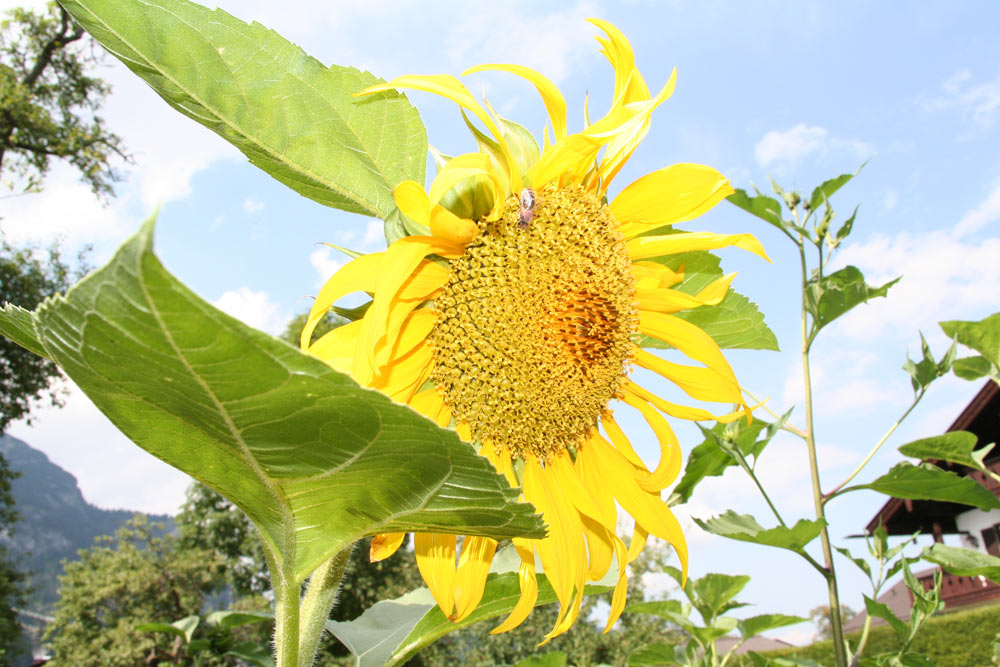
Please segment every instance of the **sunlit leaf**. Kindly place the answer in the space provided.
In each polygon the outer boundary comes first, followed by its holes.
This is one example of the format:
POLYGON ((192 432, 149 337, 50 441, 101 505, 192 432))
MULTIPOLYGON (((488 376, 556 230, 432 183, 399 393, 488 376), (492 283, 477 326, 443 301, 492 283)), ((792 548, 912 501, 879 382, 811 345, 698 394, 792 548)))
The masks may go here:
POLYGON ((950 338, 956 339, 958 343, 966 346, 978 352, 995 367, 1000 366, 1000 313, 995 313, 979 321, 947 321, 938 323, 946 335, 950 338))
POLYGON ((850 490, 869 489, 897 498, 941 501, 958 503, 977 507, 982 510, 1000 509, 1000 500, 976 481, 942 469, 927 463, 916 466, 907 462, 901 462, 895 466, 886 474, 868 484, 850 487, 850 490))
POLYGON ((784 230, 784 225, 781 215, 781 206, 779 202, 771 197, 764 195, 758 195, 752 198, 743 189, 738 189, 727 197, 728 201, 774 226, 784 230))
POLYGON ((692 519, 705 531, 731 539, 798 551, 818 536, 826 522, 821 520, 813 520, 801 519, 792 527, 778 526, 767 530, 750 515, 740 515, 730 509, 722 514, 709 520, 692 519))
POLYGON ((567 654, 561 651, 554 651, 543 655, 535 656, 531 656, 515 663, 514 667, 565 667, 567 664, 567 654))
POLYGON ((855 173, 851 174, 842 174, 826 181, 814 189, 808 202, 808 208, 812 210, 816 209, 832 196, 841 188, 858 175, 866 163, 861 165, 855 173))
POLYGON ((667 665, 675 665, 677 662, 674 646, 670 644, 661 642, 651 644, 643 647, 630 655, 628 663, 629 667, 657 667, 667 665))
POLYGON ((867 561, 862 558, 853 556, 848 549, 840 547, 835 547, 833 548, 852 562, 867 575, 870 580, 872 579, 872 574, 871 569, 867 561))
POLYGON ((907 624, 898 618, 886 604, 874 600, 866 595, 863 595, 867 613, 871 616, 883 619, 904 639, 909 635, 909 628, 907 624))
POLYGON ((741 635, 744 639, 748 639, 765 631, 778 628, 805 622, 809 620, 801 617, 779 614, 764 614, 741 620, 738 626, 741 635))
POLYGON ((944 460, 980 470, 985 470, 983 460, 992 448, 992 444, 976 451, 977 438, 975 434, 965 431, 953 431, 941 435, 925 438, 908 443, 899 447, 899 451, 904 455, 923 460, 944 460))
POLYGON ((416 111, 401 94, 387 92, 358 100, 352 95, 381 81, 367 72, 319 62, 276 33, 257 23, 246 23, 219 9, 212 10, 185 0, 67 0, 61 4, 99 42, 154 89, 173 108, 211 129, 242 151, 253 164, 302 195, 329 206, 386 219, 399 219, 391 188, 407 178, 423 183, 427 148, 425 131, 416 111))
MULTIPOLYGON (((427 588, 420 588, 396 599, 378 602, 357 618, 346 622, 327 621, 326 627, 352 652, 361 667, 403 664, 420 650, 445 635, 478 622, 508 615, 520 599, 520 589, 516 570, 518 561, 513 548, 508 547, 495 557, 481 603, 469 617, 456 623, 449 621, 436 605, 427 588)), ((555 602, 557 598, 544 575, 539 574, 537 606, 555 602)), ((584 587, 587 595, 611 591, 617 574, 613 570, 602 582, 584 587)))
MULTIPOLYGON (((461 532, 503 539, 526 532, 541 535, 541 523, 485 459, 447 430, 375 391, 359 387, 354 381, 284 342, 257 331, 220 312, 189 291, 164 269, 152 252, 153 224, 149 221, 106 265, 73 287, 66 296, 45 301, 33 315, 33 331, 45 351, 113 423, 142 448, 228 497, 255 522, 265 545, 291 575, 303 580, 324 560, 361 537, 375 533, 401 531, 461 532)), ((21 332, 23 316, 9 306, 0 311, 0 333, 21 332)))
POLYGON ((923 559, 938 565, 951 574, 970 577, 983 576, 1000 585, 1000 558, 980 551, 949 546, 940 543, 936 543, 925 549, 922 555, 923 559))
POLYGON ((806 292, 806 302, 808 310, 813 317, 815 333, 855 307, 877 297, 885 297, 889 289, 899 281, 899 277, 878 287, 866 284, 863 274, 857 267, 849 266, 821 279, 815 277, 810 279, 806 292))
POLYGON ((746 585, 750 581, 750 577, 746 575, 730 575, 715 573, 709 573, 695 580, 692 586, 695 596, 694 603, 699 612, 706 621, 742 604, 732 604, 731 601, 746 585))

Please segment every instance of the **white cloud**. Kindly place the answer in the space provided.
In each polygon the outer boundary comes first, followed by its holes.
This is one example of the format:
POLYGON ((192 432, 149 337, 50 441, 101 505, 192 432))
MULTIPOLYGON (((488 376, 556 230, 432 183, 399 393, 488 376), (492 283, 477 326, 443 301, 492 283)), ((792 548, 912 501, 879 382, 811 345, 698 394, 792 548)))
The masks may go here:
POLYGON ((365 249, 373 247, 371 246, 385 245, 385 240, 384 223, 380 220, 376 219, 372 219, 367 224, 364 235, 362 239, 362 244, 365 249))
POLYGON ((264 206, 263 202, 253 197, 250 197, 244 201, 242 207, 245 212, 251 215, 263 210, 264 206))
POLYGON ((599 13, 594 3, 583 1, 565 10, 539 14, 535 3, 524 3, 522 7, 513 7, 508 3, 478 6, 478 11, 452 23, 443 41, 447 55, 457 69, 463 69, 479 62, 511 62, 509 54, 517 53, 516 62, 542 72, 555 82, 562 81, 579 57, 593 54, 595 27, 584 20, 599 13))
POLYGON ((925 110, 932 112, 951 109, 956 109, 972 119, 976 124, 986 127, 992 126, 1000 104, 1000 76, 982 83, 972 84, 973 76, 968 70, 961 70, 941 84, 945 95, 924 98, 920 103, 925 110))
POLYGON ((175 513, 184 499, 184 493, 191 480, 188 476, 149 454, 134 444, 115 427, 75 385, 69 384, 70 392, 63 408, 40 406, 33 410, 34 423, 31 427, 21 421, 12 424, 7 432, 46 454, 52 462, 74 475, 86 500, 102 508, 121 508, 152 513, 175 513))
POLYGON ((212 303, 219 309, 253 327, 271 334, 278 334, 283 331, 289 318, 288 314, 272 301, 267 293, 254 291, 245 286, 234 290, 226 291, 212 303))
POLYGON ((986 225, 1000 220, 1000 181, 998 181, 984 200, 975 208, 966 213, 958 222, 955 229, 955 236, 960 238, 979 230, 986 225))
POLYGON ((882 201, 882 209, 885 214, 895 209, 898 202, 898 194, 894 189, 890 188, 886 190, 886 191, 882 201))
POLYGON ((857 139, 844 139, 832 137, 827 129, 821 126, 809 126, 804 123, 799 124, 787 130, 771 130, 757 143, 754 150, 756 161, 763 167, 778 163, 794 164, 811 154, 817 153, 821 155, 831 151, 846 151, 859 158, 869 157, 875 150, 870 145, 857 139))
POLYGON ((324 245, 313 251, 309 256, 310 263, 317 272, 317 286, 321 286, 327 282, 334 273, 346 264, 346 259, 340 259, 344 256, 330 247, 324 245), (334 258, 333 252, 337 252, 338 258, 334 258))

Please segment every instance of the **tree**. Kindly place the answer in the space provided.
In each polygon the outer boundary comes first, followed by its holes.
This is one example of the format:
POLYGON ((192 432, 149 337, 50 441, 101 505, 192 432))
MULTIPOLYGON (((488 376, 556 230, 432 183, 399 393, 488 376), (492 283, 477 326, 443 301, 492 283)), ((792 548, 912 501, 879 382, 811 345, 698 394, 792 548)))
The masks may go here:
MULTIPOLYGON (((15 248, 0 237, 0 306, 10 303, 32 310, 46 298, 66 291, 73 281, 84 273, 86 268, 81 255, 79 268, 74 271, 63 261, 57 244, 47 250, 47 261, 43 261, 35 247, 15 248)), ((55 364, 26 350, 4 337, 0 336, 0 434, 4 431, 9 423, 28 414, 32 402, 47 393, 53 404, 59 405, 59 392, 53 389, 54 383, 61 375, 55 364)))
POLYGON ((80 550, 80 560, 66 564, 65 573, 60 579, 60 598, 55 609, 55 619, 46 629, 45 638, 50 641, 56 665, 105 665, 109 667, 130 667, 143 664, 182 664, 183 656, 179 656, 169 637, 136 631, 136 625, 153 621, 168 623, 201 612, 207 593, 219 584, 221 565, 214 553, 204 549, 179 548, 173 535, 156 535, 163 525, 151 524, 143 515, 138 515, 110 537, 98 538, 98 543, 89 550, 80 550))
POLYGON ((99 56, 82 28, 73 22, 68 13, 53 2, 43 14, 20 8, 11 10, 0 26, 0 176, 6 171, 13 175, 7 186, 13 189, 16 181, 22 181, 24 191, 38 191, 54 157, 66 160, 74 166, 97 196, 113 195, 113 184, 122 179, 111 163, 115 156, 127 162, 121 138, 107 130, 103 120, 97 113, 110 89, 102 79, 86 75, 86 71, 99 62, 99 56))
MULTIPOLYGON (((809 613, 809 618, 814 624, 817 630, 815 637, 816 641, 831 639, 833 635, 831 615, 831 608, 827 604, 813 608, 809 613)), ((846 605, 840 605, 842 623, 847 622, 857 615, 857 612, 846 605)))
MULTIPOLYGON (((8 555, 6 547, 0 544, 0 664, 6 664, 8 657, 15 653, 21 636, 21 629, 14 607, 23 607, 25 602, 25 594, 24 583, 27 575, 19 571, 8 555)), ((4 457, 0 454, 0 534, 9 535, 13 530, 13 525, 18 519, 11 490, 11 482, 20 474, 10 469, 4 457)))

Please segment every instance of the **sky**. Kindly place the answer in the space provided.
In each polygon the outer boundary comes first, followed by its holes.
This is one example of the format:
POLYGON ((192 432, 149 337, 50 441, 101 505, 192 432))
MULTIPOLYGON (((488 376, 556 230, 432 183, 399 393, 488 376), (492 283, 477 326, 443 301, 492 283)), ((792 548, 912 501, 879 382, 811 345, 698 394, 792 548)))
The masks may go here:
MULTIPOLYGON (((224 0, 222 9, 270 27, 325 63, 356 66, 387 78, 409 73, 458 73, 480 62, 514 62, 538 69, 559 85, 567 98, 571 128, 581 129, 583 98, 589 94, 591 110, 607 107, 613 78, 586 17, 609 19, 629 37, 649 87, 657 89, 678 69, 676 93, 654 114, 652 130, 616 182, 619 188, 650 171, 678 162, 704 163, 720 169, 736 187, 765 189, 769 178, 807 192, 824 179, 866 167, 833 201, 841 221, 860 203, 853 234, 835 259, 836 267, 854 264, 875 284, 903 275, 888 297, 862 306, 824 330, 814 348, 812 368, 821 477, 827 490, 842 481, 909 404, 913 392, 901 366, 907 353, 918 355, 921 330, 939 357, 948 345, 936 322, 951 319, 975 320, 1000 310, 1000 44, 995 37, 1000 8, 992 2, 880 4, 876 3, 583 1, 572 3, 401 2, 331 3, 309 0, 224 0)), ((134 157, 113 200, 102 205, 69 167, 55 166, 41 194, 0 193, 0 227, 11 242, 60 242, 70 251, 91 243, 90 262, 97 267, 158 208, 157 252, 167 268, 206 300, 262 330, 277 334, 345 260, 323 242, 368 252, 385 248, 380 222, 324 207, 299 196, 252 166, 227 142, 173 110, 125 68, 109 57, 98 73, 114 87, 102 113, 134 157)), ((33 424, 15 423, 9 430, 77 477, 85 498, 101 507, 173 513, 190 479, 132 445, 71 385, 64 409, 37 408, 33 424)), ((791 422, 802 427, 803 389, 799 348, 798 258, 790 242, 766 224, 725 203, 685 227, 727 233, 750 231, 766 246, 773 265, 740 250, 721 251, 725 270, 740 272, 733 286, 760 306, 783 351, 735 351, 728 355, 742 384, 780 413, 795 404, 791 422)), ((778 612, 800 614, 826 602, 823 580, 793 554, 709 536, 690 521, 731 510, 755 515, 766 527, 774 523, 749 479, 736 469, 702 483, 689 504, 677 511, 689 540, 692 573, 722 572, 753 577, 739 599, 752 604, 743 615, 778 612)), ((869 482, 901 458, 895 447, 945 430, 981 386, 949 377, 939 382, 858 479, 869 482)), ((812 516, 806 448, 791 436, 779 435, 762 456, 759 473, 787 520, 812 516)), ((486 95, 500 112, 540 134, 545 112, 532 87, 506 74, 468 76, 469 89, 486 95)), ((422 114, 431 144, 450 155, 475 149, 454 104, 417 92, 409 97, 422 114)), ((886 499, 865 490, 828 505, 833 541, 861 555, 864 540, 844 539, 860 532, 886 499)), ((843 603, 862 610, 866 580, 838 556, 843 603)), ((772 634, 794 643, 807 643, 814 631, 807 623, 772 634)), ((652 435, 638 431, 639 452, 655 462, 652 435)), ((679 430, 685 452, 701 440, 693 428, 679 430)), ((0 1, 0 9, 43 3, 0 1)))

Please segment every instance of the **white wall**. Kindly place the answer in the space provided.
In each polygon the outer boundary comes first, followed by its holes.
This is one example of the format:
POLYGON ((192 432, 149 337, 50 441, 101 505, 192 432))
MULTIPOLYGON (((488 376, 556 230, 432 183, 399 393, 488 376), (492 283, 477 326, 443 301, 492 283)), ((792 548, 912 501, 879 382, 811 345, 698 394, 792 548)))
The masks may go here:
POLYGON ((958 531, 966 531, 975 537, 976 545, 974 546, 968 543, 966 537, 962 535, 963 546, 970 548, 975 548, 984 552, 986 551, 982 539, 981 531, 1000 523, 1000 510, 996 509, 988 511, 973 509, 956 516, 956 523, 958 531))

